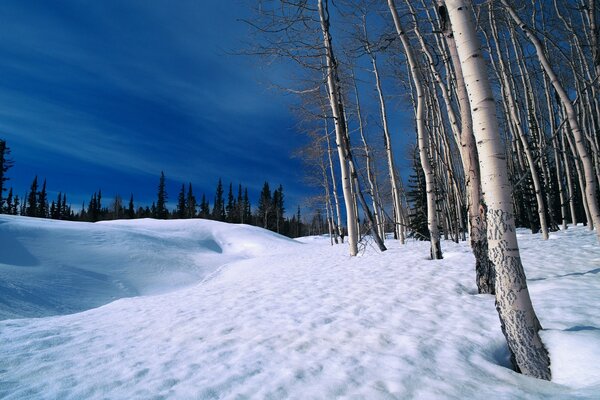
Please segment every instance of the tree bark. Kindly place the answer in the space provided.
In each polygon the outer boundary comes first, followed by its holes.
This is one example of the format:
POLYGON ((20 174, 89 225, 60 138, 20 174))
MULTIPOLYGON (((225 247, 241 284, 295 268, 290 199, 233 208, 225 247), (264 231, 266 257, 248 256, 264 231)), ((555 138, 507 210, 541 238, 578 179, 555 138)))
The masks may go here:
POLYGON ((354 201, 351 186, 352 184, 348 166, 347 157, 348 151, 345 147, 346 126, 342 101, 340 97, 339 80, 337 70, 337 62, 334 55, 329 27, 329 14, 327 10, 327 0, 318 0, 318 8, 324 46, 326 54, 327 84, 329 101, 335 125, 336 141, 339 156, 342 185, 346 210, 349 251, 351 256, 356 256, 358 252, 358 231, 356 222, 357 218, 357 211, 354 205, 354 201))
MULTIPOLYGON (((495 294, 493 265, 489 259, 485 216, 482 212, 481 181, 479 162, 473 128, 470 105, 461 66, 456 47, 455 39, 452 32, 451 21, 447 20, 446 16, 441 16, 444 30, 444 35, 450 54, 455 73, 456 90, 460 108, 461 126, 460 138, 461 152, 465 177, 465 184, 467 191, 467 200, 470 240, 471 248, 475 257, 476 281, 479 293, 495 294)), ((443 0, 439 0, 438 5, 443 4, 443 0)))
POLYGON ((585 139, 580 127, 577 114, 571 101, 553 69, 551 64, 546 56, 541 42, 529 27, 520 18, 506 0, 501 0, 501 2, 517 25, 522 29, 527 37, 535 47, 537 56, 544 70, 548 76, 558 95, 566 112, 570 128, 574 137, 576 149, 582 163, 585 180, 585 200, 588 206, 591 218, 588 222, 590 229, 593 229, 594 225, 598 227, 597 232, 598 239, 600 240, 600 209, 598 205, 596 193, 597 189, 596 178, 594 172, 590 155, 585 144, 585 139))
POLYGON ((400 19, 397 12, 394 0, 388 0, 388 4, 394 23, 397 33, 402 43, 409 64, 412 80, 415 87, 417 98, 416 116, 417 132, 419 146, 420 160, 425 176, 426 183, 427 201, 428 228, 430 233, 431 247, 430 253, 432 259, 442 259, 442 253, 438 225, 434 173, 429 158, 429 149, 428 140, 426 136, 424 122, 424 115, 425 111, 424 104, 424 94, 420 72, 412 47, 400 23, 400 19))
POLYGON ((548 354, 538 334, 541 326, 533 309, 519 252, 511 203, 511 186, 508 178, 507 167, 503 144, 500 137, 494 98, 488 78, 487 69, 475 27, 472 10, 465 0, 445 0, 446 7, 451 23, 471 107, 471 112, 479 157, 483 190, 487 205, 488 227, 487 232, 490 258, 496 269, 496 305, 503 330, 517 370, 527 375, 547 380, 551 378, 548 354))

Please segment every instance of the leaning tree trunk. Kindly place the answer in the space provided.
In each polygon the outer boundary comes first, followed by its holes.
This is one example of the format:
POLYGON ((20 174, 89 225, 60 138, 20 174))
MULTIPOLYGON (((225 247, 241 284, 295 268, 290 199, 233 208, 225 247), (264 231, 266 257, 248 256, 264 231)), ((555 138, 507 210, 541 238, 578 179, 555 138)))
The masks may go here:
POLYGON ((541 42, 533 32, 520 18, 506 0, 500 0, 512 18, 523 31, 527 37, 535 47, 537 56, 543 69, 548 76, 558 95, 567 114, 568 122, 575 140, 575 145, 583 166, 585 181, 585 196, 584 201, 587 201, 590 212, 591 219, 588 223, 591 229, 596 225, 598 238, 600 241, 600 209, 598 206, 596 193, 597 189, 596 178, 594 172, 590 155, 585 144, 585 139, 580 127, 577 114, 573 105, 566 91, 563 87, 553 69, 551 64, 546 56, 541 42))
POLYGON ((431 244, 431 259, 442 259, 442 253, 439 234, 436 204, 435 182, 433 169, 429 157, 429 150, 428 139, 426 135, 424 122, 425 110, 424 106, 425 96, 417 60, 414 55, 412 47, 400 23, 400 19, 397 12, 394 0, 388 0, 388 5, 393 18, 394 24, 398 35, 403 45, 410 69, 411 77, 415 87, 417 98, 416 119, 420 158, 421 164, 425 175, 427 200, 428 229, 429 229, 431 244))
MULTIPOLYGON (((475 139, 473 132, 473 127, 470 106, 461 66, 456 47, 455 39, 453 35, 450 21, 445 21, 444 34, 454 68, 456 81, 456 90, 460 108, 461 122, 460 142, 462 159, 465 176, 465 184, 467 192, 470 243, 475 259, 476 281, 479 293, 494 294, 494 272, 493 265, 489 259, 485 216, 483 209, 481 195, 481 179, 475 139)), ((443 3, 443 0, 439 0, 438 4, 443 3)))
POLYGON ((470 102, 474 131, 478 149, 483 190, 487 205, 488 241, 490 259, 495 266, 496 307, 500 318, 502 329, 508 343, 516 369, 528 375, 547 380, 551 378, 549 356, 539 336, 541 326, 533 309, 519 252, 511 203, 511 187, 508 175, 506 159, 497 121, 494 98, 488 78, 487 68, 475 27, 472 10, 466 0, 446 0, 447 14, 450 18, 470 102))
POLYGON ((323 41, 326 54, 327 84, 329 101, 335 125, 336 141, 340 163, 340 167, 344 199, 346 208, 349 250, 352 257, 358 254, 358 246, 357 212, 354 201, 351 186, 352 184, 346 157, 349 151, 345 146, 346 126, 343 107, 339 93, 339 81, 337 73, 337 62, 334 56, 329 28, 329 15, 327 9, 327 0, 318 0, 318 6, 320 21, 323 37, 323 41))

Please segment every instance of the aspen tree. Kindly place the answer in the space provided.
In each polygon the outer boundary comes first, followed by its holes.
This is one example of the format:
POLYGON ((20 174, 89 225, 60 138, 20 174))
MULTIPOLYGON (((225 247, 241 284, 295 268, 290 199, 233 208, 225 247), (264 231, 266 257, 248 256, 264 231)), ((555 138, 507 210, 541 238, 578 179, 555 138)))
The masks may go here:
POLYGON ((471 107, 471 112, 479 157, 483 191, 486 199, 488 228, 487 233, 490 259, 494 265, 496 273, 495 287, 496 291, 496 305, 499 315, 503 332, 507 340, 515 368, 524 374, 547 380, 551 378, 548 354, 539 336, 541 326, 533 309, 519 252, 511 203, 511 188, 507 172, 507 165, 503 145, 500 137, 494 98, 488 78, 486 63, 481 50, 481 44, 476 32, 472 10, 465 0, 445 0, 445 8, 440 9, 441 16, 447 15, 450 19, 471 107))
POLYGON ((419 148, 420 160, 425 176, 426 183, 427 205, 428 229, 430 233, 431 249, 431 259, 442 259, 442 253, 438 225, 434 173, 430 160, 428 140, 426 136, 424 121, 425 111, 425 102, 423 84, 417 60, 414 54, 413 49, 401 25, 399 16, 398 16, 394 0, 388 0, 388 6, 390 10, 397 33, 402 43, 408 62, 411 74, 411 78, 415 88, 417 99, 416 115, 417 133, 419 148))
POLYGON ((329 17, 327 0, 318 0, 318 9, 319 17, 323 38, 323 44, 325 49, 326 73, 328 96, 335 126, 336 140, 340 165, 343 192, 346 209, 349 251, 351 256, 356 256, 358 252, 358 240, 357 211, 354 197, 352 193, 352 183, 348 165, 348 161, 347 157, 350 149, 346 149, 346 136, 347 128, 345 118, 343 105, 340 93, 340 85, 337 68, 337 61, 334 55, 329 27, 329 17))
MULTIPOLYGON (((451 22, 447 18, 442 21, 442 31, 448 48, 454 71, 456 91, 460 110, 460 136, 461 152, 465 177, 465 183, 468 195, 467 199, 470 240, 471 247, 476 261, 476 281, 479 293, 485 293, 494 294, 494 270, 488 256, 488 246, 486 232, 486 224, 481 191, 481 178, 479 166, 479 159, 474 134, 469 100, 460 62, 452 29, 451 22)), ((443 5, 443 0, 438 0, 438 5, 443 5)))
POLYGON ((545 215, 545 208, 542 191, 542 187, 534 158, 528 141, 524 131, 518 107, 516 103, 516 92, 513 92, 514 85, 505 64, 504 57, 500 49, 498 42, 498 36, 492 12, 490 12, 490 21, 492 26, 492 30, 496 44, 496 48, 499 66, 499 73, 502 79, 502 89, 506 91, 506 98, 509 111, 509 115, 512 120, 517 133, 517 137, 520 142, 526 157, 529 169, 533 182, 536 199, 538 215, 543 240, 548 240, 548 227, 545 215))
POLYGON ((576 149, 582 164, 585 181, 585 195, 584 199, 587 203, 591 219, 587 221, 591 230, 595 226, 599 227, 596 232, 600 241, 600 209, 598 205, 596 193, 597 189, 596 179, 590 155, 586 147, 584 134, 581 129, 577 113, 566 91, 560 82, 553 68, 544 51, 543 45, 531 29, 520 18, 507 0, 500 0, 508 13, 518 26, 522 29, 526 36, 535 47, 537 57, 543 69, 548 76, 558 95, 566 112, 570 129, 574 137, 575 145, 576 149))

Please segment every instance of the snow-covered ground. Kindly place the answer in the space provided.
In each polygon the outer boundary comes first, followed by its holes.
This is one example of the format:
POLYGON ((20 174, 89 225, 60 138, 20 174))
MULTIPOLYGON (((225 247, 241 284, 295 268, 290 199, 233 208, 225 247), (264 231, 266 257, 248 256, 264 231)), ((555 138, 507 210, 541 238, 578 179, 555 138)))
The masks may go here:
POLYGON ((519 239, 534 305, 545 330, 541 333, 552 360, 553 382, 538 381, 508 370, 508 355, 491 296, 476 294, 472 256, 467 245, 443 242, 444 260, 427 261, 428 243, 411 242, 404 246, 389 241, 390 251, 381 254, 369 245, 359 257, 348 258, 346 246, 330 246, 326 238, 308 238, 295 242, 257 228, 201 220, 171 221, 138 220, 89 224, 0 216, 0 317, 0 399, 145 399, 278 398, 455 399, 600 398, 600 250, 594 234, 581 227, 553 234, 547 242, 522 230, 519 239))

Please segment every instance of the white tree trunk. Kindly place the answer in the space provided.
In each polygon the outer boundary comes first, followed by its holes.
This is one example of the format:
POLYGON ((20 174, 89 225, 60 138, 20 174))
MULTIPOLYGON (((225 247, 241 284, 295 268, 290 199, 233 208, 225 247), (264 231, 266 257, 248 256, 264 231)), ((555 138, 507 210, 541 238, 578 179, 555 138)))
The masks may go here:
POLYGON ((450 18, 470 102, 472 118, 479 156, 483 190, 487 205, 488 235, 489 254, 496 271, 496 304, 503 330, 517 369, 527 375, 549 380, 551 376, 549 366, 549 358, 538 333, 541 327, 533 308, 527 287, 526 279, 520 258, 511 203, 511 186, 509 181, 503 143, 500 137, 494 98, 488 78, 486 62, 482 54, 471 8, 465 0, 445 0, 447 11, 450 18))
MULTIPOLYGON (((481 194, 481 182, 479 162, 473 128, 470 105, 461 66, 456 47, 455 39, 452 33, 451 21, 446 21, 447 26, 444 34, 455 72, 456 88, 460 108, 461 122, 461 131, 460 136, 461 150, 467 195, 470 242, 476 261, 476 281, 479 293, 485 293, 494 294, 494 270, 488 256, 488 248, 485 216, 483 212, 481 194)), ((442 4, 444 0, 440 0, 437 5, 442 4)))
POLYGON ((398 179, 395 172, 395 165, 388 123, 387 113, 385 100, 383 95, 379 73, 375 55, 371 52, 368 43, 366 49, 371 58, 375 80, 376 88, 378 95, 380 110, 382 124, 384 136, 384 143, 386 152, 389 178, 392 190, 392 203, 394 211, 394 223, 396 235, 400 240, 403 245, 404 243, 404 236, 401 227, 401 201, 398 186, 398 179))
POLYGON ((580 127, 577 114, 569 97, 559 80, 544 52, 542 44, 532 31, 520 18, 506 0, 500 0, 512 18, 525 33, 527 37, 535 47, 537 56, 544 70, 548 76, 560 99, 567 114, 568 121, 575 140, 575 145, 583 166, 585 181, 585 195, 591 218, 588 222, 590 229, 593 229, 594 225, 598 227, 597 232, 598 239, 600 240, 600 209, 598 205, 596 194, 597 186, 591 158, 585 144, 585 139, 580 127))
POLYGON ((355 256, 358 252, 358 245, 357 212, 351 188, 352 184, 347 161, 347 154, 349 149, 345 148, 346 125, 345 120, 344 113, 339 91, 339 81, 337 73, 337 63, 333 53, 332 44, 329 28, 329 17, 327 9, 327 0, 318 0, 318 8, 326 56, 327 81, 328 95, 331 109, 335 124, 336 140, 340 165, 343 192, 346 209, 349 251, 351 256, 355 256))
POLYGON ((417 98, 416 119, 420 158, 421 163, 425 176, 426 183, 427 205, 428 227, 430 235, 431 245, 431 255, 432 259, 442 259, 442 253, 438 225, 434 173, 429 158, 429 147, 424 124, 424 115, 425 111, 424 104, 424 93, 419 68, 410 43, 400 23, 400 19, 395 6, 394 0, 388 0, 388 5, 393 18, 394 24, 398 35, 402 43, 409 64, 412 80, 416 90, 417 98))

